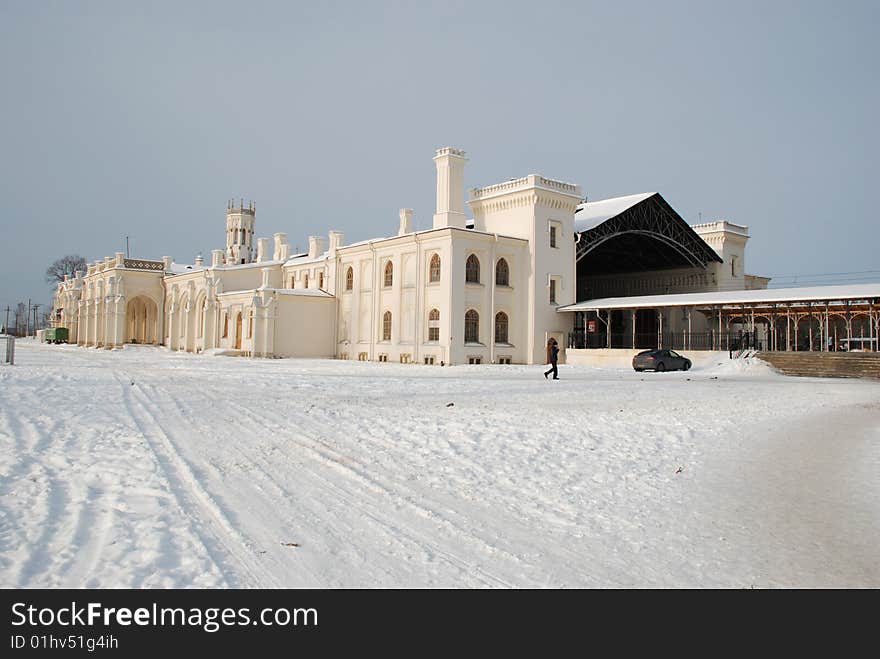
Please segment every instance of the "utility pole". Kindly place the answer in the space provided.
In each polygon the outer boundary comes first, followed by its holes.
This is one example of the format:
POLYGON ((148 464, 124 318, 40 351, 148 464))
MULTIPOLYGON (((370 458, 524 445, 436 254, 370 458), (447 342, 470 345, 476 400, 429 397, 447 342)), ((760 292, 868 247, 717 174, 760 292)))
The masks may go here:
POLYGON ((4 327, 7 334, 9 333, 9 321, 8 323, 10 310, 11 309, 9 305, 7 305, 6 310, 6 321, 4 327))
POLYGON ((29 297, 26 315, 26 330, 24 336, 26 337, 30 335, 30 317, 31 301, 29 297))
POLYGON ((130 258, 129 241, 129 236, 125 236, 126 246, 126 258, 130 258))
POLYGON ((43 305, 38 304, 34 304, 33 306, 34 316, 34 337, 36 337, 37 325, 37 312, 38 308, 43 305))

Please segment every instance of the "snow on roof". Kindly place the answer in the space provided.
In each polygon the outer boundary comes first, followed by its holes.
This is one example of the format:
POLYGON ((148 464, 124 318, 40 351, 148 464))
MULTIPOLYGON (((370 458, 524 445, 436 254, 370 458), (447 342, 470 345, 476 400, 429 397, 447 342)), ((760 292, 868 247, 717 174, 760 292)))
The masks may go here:
POLYGON ((188 264, 184 264, 172 263, 170 271, 173 274, 184 274, 188 272, 199 271, 204 269, 204 266, 199 266, 188 264))
POLYGON ((648 308, 687 306, 707 306, 764 303, 809 302, 826 302, 861 299, 880 298, 880 283, 791 288, 727 291, 604 298, 585 301, 559 308, 560 312, 582 311, 589 310, 648 308))
POLYGON ((212 266, 212 269, 223 269, 227 270, 255 268, 260 267, 267 267, 280 264, 283 262, 279 260, 267 260, 265 261, 254 261, 243 264, 237 263, 228 265, 224 263, 218 266, 212 266))
POLYGON ((304 288, 300 289, 274 289, 274 292, 279 295, 293 295, 300 296, 323 297, 334 297, 333 295, 323 290, 317 289, 307 289, 304 288))
POLYGON ((618 197, 580 204, 576 213, 574 226, 577 232, 587 231, 598 226, 607 220, 618 215, 655 194, 657 192, 649 192, 618 197))
POLYGON ((327 297, 332 298, 334 296, 326 291, 318 289, 280 289, 268 288, 266 289, 244 289, 225 291, 218 294, 218 297, 241 295, 242 294, 255 294, 263 290, 275 293, 279 295, 291 295, 311 297, 327 297))

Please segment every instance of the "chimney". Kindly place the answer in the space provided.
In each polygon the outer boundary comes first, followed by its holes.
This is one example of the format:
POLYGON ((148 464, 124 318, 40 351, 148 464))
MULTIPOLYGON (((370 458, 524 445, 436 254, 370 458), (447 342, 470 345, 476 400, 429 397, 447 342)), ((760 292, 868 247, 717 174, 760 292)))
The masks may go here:
POLYGON ((257 262, 263 262, 269 260, 268 256, 269 242, 269 238, 259 238, 257 242, 257 262))
POLYGON ((413 232, 412 225, 412 221, 414 212, 412 209, 402 208, 399 212, 400 221, 399 226, 398 236, 402 236, 413 232))
POLYGON ((211 251, 212 255, 212 267, 219 267, 223 265, 224 259, 225 251, 221 249, 215 249, 211 251))
POLYGON ((274 247, 273 260, 277 261, 280 260, 284 260, 285 257, 282 256, 282 246, 287 245, 287 238, 286 233, 274 233, 274 247))
POLYGON ((172 265, 173 261, 173 257, 169 256, 163 256, 162 258, 163 264, 163 268, 165 272, 170 272, 172 265))
POLYGON ((261 288, 265 289, 270 287, 270 276, 272 272, 272 267, 261 268, 262 275, 262 279, 261 288))
POLYGON ((195 257, 194 264, 197 267, 202 267, 204 264, 204 260, 201 254, 199 254, 195 257))
POLYGON ((319 248, 323 247, 322 243, 325 242, 317 236, 309 236, 309 259, 316 259, 324 250, 319 248))
POLYGON ((464 213, 464 165, 467 161, 464 151, 447 147, 436 151, 434 159, 437 171, 437 186, 436 209, 433 219, 433 225, 434 229, 450 227, 466 228, 466 217, 464 213))
POLYGON ((330 256, 335 257, 337 249, 343 246, 344 237, 344 233, 340 231, 329 231, 329 246, 330 256))

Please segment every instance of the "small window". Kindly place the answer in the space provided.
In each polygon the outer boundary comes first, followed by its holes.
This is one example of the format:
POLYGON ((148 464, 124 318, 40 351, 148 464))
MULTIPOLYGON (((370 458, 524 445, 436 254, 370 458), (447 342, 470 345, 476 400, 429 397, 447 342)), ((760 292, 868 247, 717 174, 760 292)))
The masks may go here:
POLYGON ((495 322, 495 343, 508 343, 508 318, 507 314, 503 312, 496 313, 495 322))
POLYGON ((411 354, 407 353, 402 353, 399 357, 399 361, 403 364, 407 364, 411 363, 411 354))
POLYGON ((346 277, 345 290, 350 292, 353 288, 353 268, 349 266, 346 272, 346 277))
POLYGON ((434 362, 435 358, 432 356, 427 356, 425 357, 424 358, 424 364, 427 365, 434 365, 435 361, 434 362))
POLYGON ((348 353, 344 352, 342 353, 340 353, 339 359, 342 360, 348 360, 348 353))
POLYGON ((550 225, 550 248, 557 248, 557 227, 554 225, 550 225))
POLYGON ((482 358, 480 357, 469 357, 468 359, 468 363, 474 365, 476 365, 481 364, 482 358))
POLYGON ((378 357, 378 361, 381 362, 387 362, 388 360, 388 355, 386 354, 380 354, 378 357))
POLYGON ((431 259, 430 264, 429 283, 435 283, 440 281, 441 265, 440 258, 438 254, 434 254, 431 259))
POLYGON ((556 304, 556 282, 555 278, 550 280, 550 285, 549 302, 552 304, 556 304))
POLYGON ((509 286, 509 267, 507 261, 503 258, 498 260, 496 267, 496 286, 509 286))
POLYGON ((465 343, 479 343, 479 315, 475 310, 471 309, 465 314, 465 343))
POLYGON ((383 316, 383 320, 382 341, 391 341, 391 333, 392 315, 390 311, 386 311, 383 316))
POLYGON ((393 263, 389 260, 386 264, 384 271, 384 287, 391 287, 393 283, 393 263))
POLYGON ((498 357, 497 362, 499 364, 504 365, 508 365, 512 364, 511 357, 507 356, 503 356, 505 357, 498 357))
POLYGON ((439 341, 439 334, 440 314, 438 309, 432 309, 429 314, 428 319, 428 341, 439 341))
POLYGON ((471 254, 466 261, 466 283, 480 283, 480 265, 479 260, 475 254, 471 254))
POLYGON ((358 361, 368 361, 368 353, 366 352, 359 352, 358 355, 358 361))

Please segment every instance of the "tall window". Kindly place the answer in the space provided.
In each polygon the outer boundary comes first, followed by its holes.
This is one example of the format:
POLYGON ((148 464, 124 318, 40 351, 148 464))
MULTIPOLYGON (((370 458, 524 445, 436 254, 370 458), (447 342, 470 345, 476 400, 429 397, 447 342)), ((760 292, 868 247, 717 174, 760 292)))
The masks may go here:
POLYGON ((480 265, 479 260, 475 254, 471 254, 466 261, 466 283, 480 283, 480 265))
POLYGON ((383 316, 383 321, 382 340, 387 341, 391 341, 391 331, 392 315, 390 311, 386 311, 383 316))
POLYGON ((440 258, 438 254, 434 254, 430 261, 430 272, 429 281, 432 283, 440 281, 440 271, 441 265, 440 258))
POLYGON ((323 290, 324 288, 324 273, 320 271, 319 276, 319 281, 318 285, 319 289, 323 290))
POLYGON ((346 272, 346 277, 345 290, 349 291, 353 289, 353 268, 349 267, 346 272))
POLYGON ((200 305, 197 320, 197 338, 203 338, 203 333, 205 321, 205 314, 207 303, 207 298, 205 298, 200 305))
POLYGON ((306 273, 304 276, 304 288, 308 289, 309 287, 309 275, 306 273))
POLYGON ((508 318, 507 314, 503 312, 498 312, 495 317, 495 343, 508 343, 508 318))
POLYGON ((226 338, 227 336, 228 338, 228 314, 224 314, 224 320, 222 337, 226 338))
POLYGON ((471 309, 465 314, 465 343, 479 343, 479 315, 475 310, 471 309))
POLYGON ((550 298, 549 300, 551 304, 556 304, 556 280, 551 278, 550 283, 550 292, 549 294, 550 298))
POLYGON ((248 338, 253 338, 253 334, 254 316, 252 311, 249 315, 248 334, 248 338))
POLYGON ((391 287, 393 282, 393 263, 389 260, 386 264, 384 271, 384 287, 391 287))
POLYGON ((440 314, 438 309, 432 309, 429 314, 428 319, 428 341, 439 341, 439 334, 440 314))
POLYGON ((290 289, 294 289, 295 287, 295 280, 294 276, 291 276, 290 281, 290 289))
POLYGON ((498 260, 496 267, 496 286, 509 286, 509 268, 508 264, 504 258, 498 260))
POLYGON ((557 247, 557 227, 554 225, 550 225, 550 247, 553 248, 557 247))

